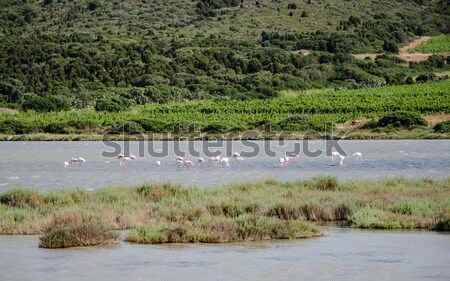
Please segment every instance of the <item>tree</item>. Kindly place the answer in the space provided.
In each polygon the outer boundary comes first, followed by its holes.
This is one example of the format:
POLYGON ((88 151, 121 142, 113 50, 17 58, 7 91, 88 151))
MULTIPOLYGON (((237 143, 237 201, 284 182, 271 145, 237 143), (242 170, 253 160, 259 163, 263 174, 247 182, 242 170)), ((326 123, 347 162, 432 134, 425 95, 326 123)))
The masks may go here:
POLYGON ((16 79, 9 78, 2 81, 0 81, 0 96, 3 96, 4 100, 9 103, 15 103, 19 102, 22 96, 23 85, 21 81, 17 79, 16 79))
POLYGON ((391 41, 385 41, 383 45, 383 48, 384 50, 389 52, 398 54, 399 50, 398 46, 393 42, 391 41))

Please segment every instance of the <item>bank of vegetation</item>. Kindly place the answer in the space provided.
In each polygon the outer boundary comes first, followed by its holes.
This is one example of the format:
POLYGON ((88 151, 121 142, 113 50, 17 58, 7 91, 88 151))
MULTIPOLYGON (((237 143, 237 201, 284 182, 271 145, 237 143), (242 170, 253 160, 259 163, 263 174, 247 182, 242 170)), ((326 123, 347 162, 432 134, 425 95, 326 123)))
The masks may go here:
POLYGON ((137 136, 148 133, 147 137, 158 139, 182 137, 194 137, 200 139, 208 135, 223 134, 241 135, 242 138, 253 138, 260 133, 258 138, 271 137, 269 132, 310 132, 309 138, 320 137, 338 129, 344 124, 352 123, 356 124, 348 128, 347 132, 357 129, 364 133, 379 135, 394 133, 402 130, 418 132, 420 136, 429 136, 439 138, 449 137, 446 131, 427 122, 419 117, 441 113, 449 113, 450 103, 450 81, 442 81, 403 86, 394 86, 352 90, 290 91, 281 97, 268 100, 250 100, 238 101, 234 100, 198 102, 173 102, 165 104, 149 104, 116 111, 98 111, 94 109, 84 109, 64 111, 37 112, 33 111, 16 113, 12 112, 0 114, 0 133, 4 134, 3 139, 8 139, 7 135, 18 135, 17 139, 23 139, 22 135, 41 136, 45 139, 52 139, 52 135, 41 135, 48 134, 62 135, 62 139, 74 139, 93 134, 93 139, 102 139, 102 134, 109 138, 118 138, 124 135, 132 135, 137 136), (397 119, 385 119, 391 112, 396 112, 397 119))
POLYGON ((102 244, 114 242, 117 238, 112 230, 129 229, 124 240, 137 243, 178 243, 193 242, 220 243, 238 241, 254 241, 268 239, 294 239, 320 236, 322 232, 313 224, 319 222, 334 222, 345 226, 360 228, 450 230, 450 178, 438 179, 406 179, 400 178, 377 180, 354 180, 341 182, 332 177, 322 176, 294 182, 281 182, 271 179, 256 182, 231 184, 211 189, 181 186, 168 183, 162 184, 143 184, 136 187, 122 187, 98 189, 93 191, 78 190, 55 190, 43 193, 28 189, 13 189, 0 193, 0 234, 41 234, 41 247, 51 248, 102 244))

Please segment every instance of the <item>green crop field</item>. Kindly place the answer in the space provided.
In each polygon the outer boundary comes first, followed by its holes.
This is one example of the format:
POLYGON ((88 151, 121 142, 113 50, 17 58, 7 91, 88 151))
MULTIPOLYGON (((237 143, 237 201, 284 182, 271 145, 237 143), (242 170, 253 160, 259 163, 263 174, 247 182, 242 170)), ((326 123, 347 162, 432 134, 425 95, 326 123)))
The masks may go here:
POLYGON ((417 46, 409 52, 433 53, 434 52, 450 52, 450 35, 441 35, 432 38, 423 44, 417 46))

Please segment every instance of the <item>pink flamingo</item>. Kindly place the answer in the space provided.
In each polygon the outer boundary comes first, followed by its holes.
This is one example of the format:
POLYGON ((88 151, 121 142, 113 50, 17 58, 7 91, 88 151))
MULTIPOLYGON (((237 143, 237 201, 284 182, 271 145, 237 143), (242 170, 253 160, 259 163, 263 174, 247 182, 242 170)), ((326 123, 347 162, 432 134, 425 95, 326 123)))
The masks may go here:
POLYGON ((340 153, 336 151, 333 151, 331 157, 331 161, 333 162, 337 160, 338 158, 339 156, 340 158, 340 153))
POLYGON ((203 166, 205 162, 204 158, 200 157, 197 159, 198 166, 199 165, 201 168, 203 166))
POLYGON ((195 166, 195 163, 193 161, 187 160, 183 162, 185 163, 184 164, 188 170, 189 170, 195 166))
POLYGON ((86 163, 86 160, 84 158, 80 157, 78 158, 71 158, 70 164, 76 164, 81 165, 86 163))
POLYGON ((119 164, 120 164, 120 166, 126 165, 132 162, 137 159, 136 156, 132 155, 128 156, 130 157, 126 157, 122 154, 119 154, 116 158, 121 160, 119 164))
POLYGON ((344 165, 345 156, 341 155, 339 155, 340 160, 339 165, 342 166, 344 165))
POLYGON ((224 167, 230 167, 229 160, 227 157, 225 157, 221 159, 220 162, 221 166, 224 167))
POLYGON ((362 161, 362 153, 361 152, 357 152, 353 154, 356 158, 356 160, 358 160, 362 161))
POLYGON ((176 160, 176 162, 177 170, 181 170, 181 166, 184 165, 184 161, 182 160, 176 160))

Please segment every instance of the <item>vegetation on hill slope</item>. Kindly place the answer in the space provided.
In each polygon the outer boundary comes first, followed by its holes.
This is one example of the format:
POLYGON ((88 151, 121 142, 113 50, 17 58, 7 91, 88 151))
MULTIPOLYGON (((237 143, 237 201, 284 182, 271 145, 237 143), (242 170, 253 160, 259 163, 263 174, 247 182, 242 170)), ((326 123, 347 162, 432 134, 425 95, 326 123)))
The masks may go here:
MULTIPOLYGON (((5 0, 0 3, 0 103, 5 107, 28 110, 38 103, 48 111, 90 107, 101 109, 119 104, 124 107, 151 102, 161 103, 176 100, 273 98, 282 89, 304 89, 322 87, 369 87, 395 84, 414 83, 414 79, 425 74, 449 69, 445 58, 438 56, 405 69, 397 57, 383 55, 375 61, 355 61, 349 53, 372 51, 395 52, 399 46, 416 36, 448 33, 450 20, 447 1, 408 0, 350 1, 322 0, 267 0, 157 1, 49 0, 39 1, 5 0), (314 51, 307 56, 295 51, 301 47, 314 51), (145 92, 151 92, 152 99, 146 98, 145 92)), ((426 75, 428 80, 437 78, 426 75)))

